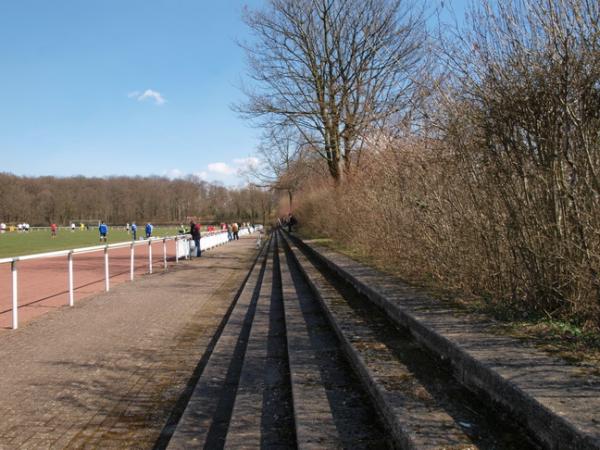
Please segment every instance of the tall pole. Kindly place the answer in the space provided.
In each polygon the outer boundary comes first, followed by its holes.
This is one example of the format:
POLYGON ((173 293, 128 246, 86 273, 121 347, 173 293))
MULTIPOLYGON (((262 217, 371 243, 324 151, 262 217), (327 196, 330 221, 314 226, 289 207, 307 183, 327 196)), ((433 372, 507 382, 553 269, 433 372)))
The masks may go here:
POLYGON ((108 292, 110 289, 109 268, 109 266, 108 245, 106 245, 104 252, 105 272, 105 290, 108 292))
POLYGON ((17 265, 17 261, 13 260, 11 263, 12 283, 12 329, 18 329, 18 288, 17 265))
POLYGON ((152 264, 152 243, 151 238, 149 238, 148 247, 148 256, 149 260, 148 262, 149 270, 149 274, 151 274, 153 273, 152 264))
POLYGON ((135 257, 134 244, 132 241, 130 251, 130 281, 134 281, 135 263, 135 257))
POLYGON ((69 306, 74 306, 74 302, 73 273, 73 253, 72 251, 68 253, 68 279, 69 301, 69 306))

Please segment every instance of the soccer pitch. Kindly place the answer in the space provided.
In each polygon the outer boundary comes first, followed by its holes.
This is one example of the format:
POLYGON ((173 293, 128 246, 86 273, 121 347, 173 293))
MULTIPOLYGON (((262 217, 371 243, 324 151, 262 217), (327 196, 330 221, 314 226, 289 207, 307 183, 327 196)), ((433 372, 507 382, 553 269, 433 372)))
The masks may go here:
MULTIPOLYGON (((8 232, 0 235, 0 258, 12 257, 61 250, 65 250, 104 244, 99 241, 99 233, 96 226, 88 230, 77 230, 73 232, 66 229, 59 229, 55 238, 51 238, 50 230, 37 230, 26 233, 8 232)), ((108 244, 129 241, 132 239, 132 235, 121 229, 109 229, 108 236, 108 244)), ((178 227, 159 227, 155 226, 153 230, 152 237, 158 237, 173 236, 178 233, 178 227)), ((137 238, 145 236, 144 227, 138 227, 137 238)))

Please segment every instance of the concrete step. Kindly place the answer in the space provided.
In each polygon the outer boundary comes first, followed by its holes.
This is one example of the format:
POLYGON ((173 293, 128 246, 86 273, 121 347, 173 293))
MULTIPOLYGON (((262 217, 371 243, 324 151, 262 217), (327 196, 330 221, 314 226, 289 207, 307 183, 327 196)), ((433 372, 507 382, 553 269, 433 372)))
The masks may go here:
POLYGON ((251 271, 223 330, 198 381, 187 406, 168 444, 168 449, 182 449, 222 447, 228 423, 240 369, 241 356, 245 352, 247 336, 254 314, 255 306, 264 270, 264 263, 267 251, 265 246, 251 271))
POLYGON ((534 448, 530 440, 519 429, 504 421, 496 422, 497 417, 493 409, 475 399, 433 358, 417 344, 406 331, 397 328, 378 310, 349 287, 334 282, 335 277, 327 277, 296 247, 292 245, 291 251, 299 263, 306 278, 318 297, 350 360, 388 426, 398 446, 402 448, 494 448, 517 449, 534 448))
POLYGON ((545 353, 522 341, 494 333, 495 323, 487 317, 459 314, 422 292, 398 280, 340 254, 305 242, 305 248, 383 310, 394 323, 407 328, 418 341, 450 366, 461 383, 479 396, 497 404, 539 441, 544 447, 554 449, 600 449, 600 377, 594 367, 583 364, 573 365, 545 353))
POLYGON ((285 328, 281 298, 281 283, 279 275, 275 236, 271 241, 267 262, 246 351, 228 431, 225 448, 296 448, 293 422, 292 403, 287 355, 285 349, 285 328))
POLYGON ((544 447, 552 449, 600 449, 600 379, 593 368, 582 364, 574 366, 542 352, 520 341, 493 332, 494 322, 487 317, 461 314, 400 281, 333 251, 312 244, 297 242, 313 257, 319 260, 385 312, 392 322, 408 330, 421 345, 450 367, 458 381, 481 398, 489 399, 488 403, 505 411, 544 447))
POLYGON ((287 340, 294 409, 295 426, 298 448, 302 449, 315 448, 340 448, 341 444, 325 388, 321 381, 321 371, 315 349, 312 344, 306 322, 301 309, 299 295, 288 266, 285 253, 280 247, 279 256, 282 280, 282 293, 284 305, 287 340))
POLYGON ((340 348, 339 342, 312 292, 302 276, 289 252, 280 247, 279 252, 287 335, 287 341, 294 408, 294 415, 298 449, 331 448, 392 448, 392 443, 376 412, 340 348))

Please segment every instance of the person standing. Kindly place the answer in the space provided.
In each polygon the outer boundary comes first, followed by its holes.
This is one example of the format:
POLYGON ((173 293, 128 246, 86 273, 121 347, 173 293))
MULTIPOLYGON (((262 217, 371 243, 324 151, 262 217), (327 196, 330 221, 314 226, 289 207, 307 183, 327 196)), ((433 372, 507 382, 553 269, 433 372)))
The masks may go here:
POLYGON ((232 226, 231 224, 227 224, 227 228, 228 240, 229 241, 233 240, 232 226))
POLYGON ((108 226, 102 221, 100 225, 99 226, 100 242, 107 242, 107 240, 108 226))
POLYGON ((237 223, 233 223, 232 225, 233 239, 235 240, 239 240, 239 227, 237 223))
POLYGON ((76 227, 74 222, 72 222, 70 226, 71 228, 71 232, 75 232, 75 229, 76 227))
POLYGON ((134 242, 137 238, 137 226, 134 221, 131 225, 131 231, 134 242))
POLYGON ((150 239, 151 238, 152 234, 153 227, 151 223, 147 223, 145 227, 146 239, 150 239))
POLYGON ((293 213, 289 213, 288 219, 287 222, 288 228, 288 232, 291 233, 292 231, 293 226, 295 226, 297 222, 295 218, 292 214, 293 213))
POLYGON ((51 232, 51 238, 56 238, 57 232, 57 228, 58 228, 56 224, 54 223, 53 222, 50 226, 51 232))
POLYGON ((194 242, 196 250, 196 257, 200 257, 201 255, 200 241, 201 239, 201 233, 200 228, 201 230, 200 224, 193 223, 195 222, 191 220, 190 225, 190 233, 194 242))

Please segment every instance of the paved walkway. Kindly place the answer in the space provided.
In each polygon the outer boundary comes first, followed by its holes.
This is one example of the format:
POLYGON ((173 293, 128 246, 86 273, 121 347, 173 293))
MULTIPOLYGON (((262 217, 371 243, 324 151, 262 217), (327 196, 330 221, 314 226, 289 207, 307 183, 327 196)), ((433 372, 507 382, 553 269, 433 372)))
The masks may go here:
POLYGON ((152 448, 184 390, 248 271, 256 254, 254 237, 245 237, 236 242, 205 253, 201 259, 183 263, 167 273, 154 275, 115 287, 110 293, 98 295, 79 303, 73 308, 64 308, 49 313, 18 330, 0 332, 0 449, 29 448, 97 447, 108 448, 152 448))

